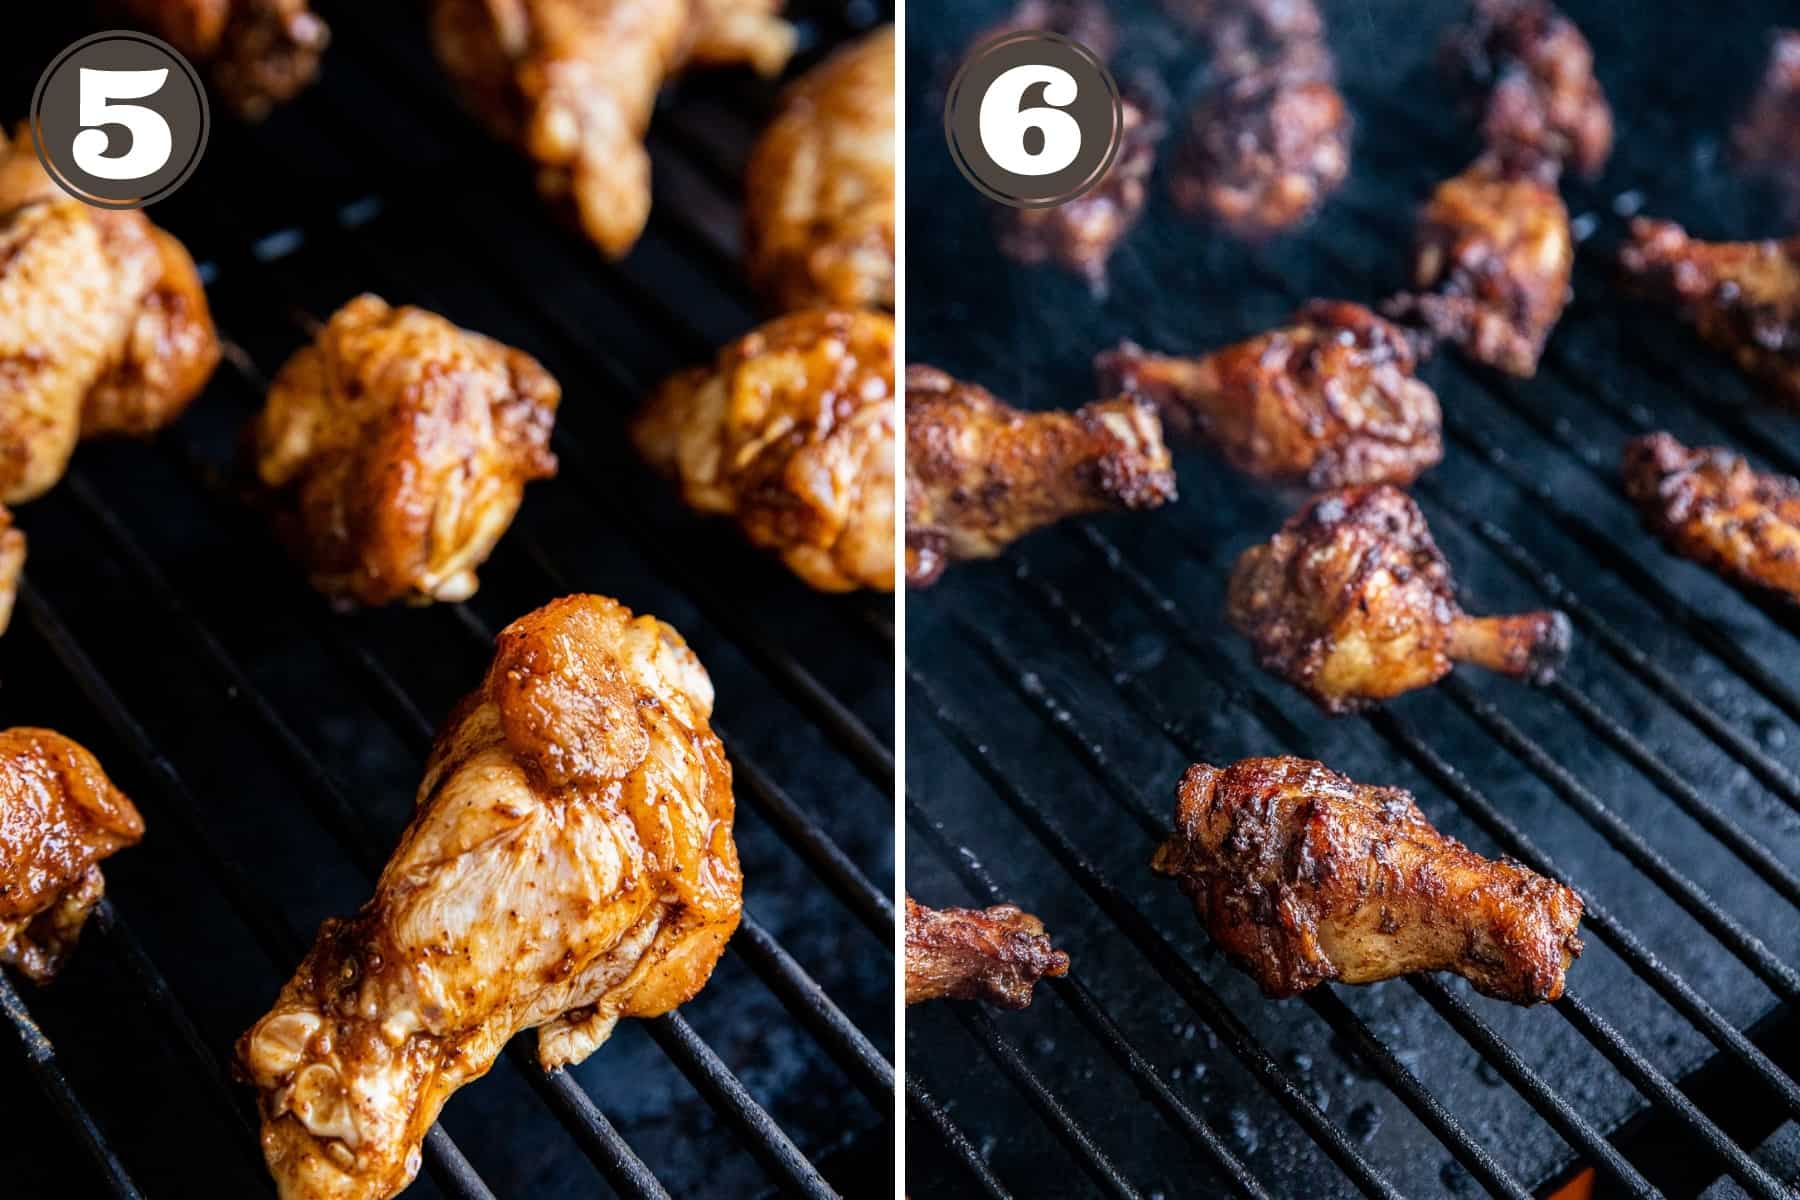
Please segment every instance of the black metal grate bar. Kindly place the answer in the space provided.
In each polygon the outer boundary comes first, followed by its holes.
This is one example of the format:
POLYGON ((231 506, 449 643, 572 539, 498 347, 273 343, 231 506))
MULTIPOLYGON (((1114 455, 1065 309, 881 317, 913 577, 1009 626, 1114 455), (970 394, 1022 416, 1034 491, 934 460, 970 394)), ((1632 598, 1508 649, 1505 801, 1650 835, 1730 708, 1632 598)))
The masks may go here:
POLYGON ((958 1157, 964 1167, 991 1200, 1011 1200, 1011 1194, 994 1174, 980 1152, 954 1123, 938 1102, 929 1095, 918 1082, 915 1074, 909 1072, 904 1079, 908 1110, 918 1114, 930 1124, 942 1142, 958 1157))

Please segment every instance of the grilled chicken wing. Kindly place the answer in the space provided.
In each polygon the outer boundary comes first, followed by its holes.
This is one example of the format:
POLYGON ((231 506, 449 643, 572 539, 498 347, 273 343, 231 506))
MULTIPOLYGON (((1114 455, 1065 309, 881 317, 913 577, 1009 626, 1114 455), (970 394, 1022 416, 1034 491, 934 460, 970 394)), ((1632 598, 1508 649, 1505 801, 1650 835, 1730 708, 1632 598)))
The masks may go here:
POLYGON ((1563 613, 1548 611, 1505 617, 1470 617, 1457 606, 1450 570, 1414 502, 1400 489, 1383 485, 1336 489, 1316 497, 1268 542, 1247 549, 1238 560, 1229 583, 1227 615, 1234 627, 1250 641, 1260 666, 1292 682, 1329 714, 1350 713, 1437 681, 1459 660, 1537 683, 1550 681, 1566 656, 1572 631, 1563 613))
POLYGON ((1418 292, 1400 294, 1381 306, 1388 316, 1423 324, 1434 336, 1455 342, 1468 357, 1520 378, 1533 376, 1549 335, 1569 299, 1574 250, 1567 210, 1552 181, 1515 170, 1492 154, 1479 160, 1463 173, 1440 184, 1419 216, 1411 281, 1418 292))
POLYGON ((1711 243, 1692 239, 1676 223, 1639 218, 1631 223, 1631 241, 1620 254, 1627 281, 1640 293, 1675 308, 1706 343, 1729 356, 1779 400, 1800 406, 1800 237, 1755 242, 1711 243))
POLYGON ((906 406, 906 569, 908 583, 919 588, 935 582, 949 562, 997 556, 1013 541, 1050 523, 1083 513, 1154 508, 1176 498, 1175 479, 1157 415, 1146 401, 1129 395, 1094 403, 1075 411, 1027 412, 1011 407, 977 385, 961 382, 932 367, 915 365, 908 368, 906 406))
POLYGON ((1408 484, 1442 459, 1441 414, 1435 393, 1414 376, 1416 361, 1412 345, 1401 331, 1360 305, 1339 301, 1312 301, 1297 311, 1291 324, 1195 359, 1155 355, 1129 343, 1096 358, 1101 393, 1132 392, 1153 400, 1171 434, 1215 446, 1233 466, 1256 477, 1320 488, 1359 483, 1408 484))
POLYGON ((1358 784, 1312 760, 1281 757, 1246 759, 1223 769, 1202 763, 1189 767, 1177 790, 1176 832, 1156 851, 1151 869, 1178 881, 1214 941, 1274 999, 1296 995, 1326 980, 1361 985, 1416 972, 1450 970, 1493 998, 1526 1005, 1555 1000, 1563 993, 1566 970, 1583 948, 1576 932, 1584 907, 1577 893, 1510 860, 1489 860, 1433 828, 1406 790, 1358 784))
POLYGON ((883 313, 816 310, 780 317, 724 348, 714 366, 683 371, 666 382, 632 424, 631 437, 642 455, 657 469, 676 479, 688 504, 701 512, 732 515, 751 543, 774 552, 810 586, 830 593, 865 588, 890 591, 894 588, 893 499, 895 470, 892 318, 883 313))
POLYGON ((1040 919, 1011 905, 992 906, 984 910, 929 908, 905 897, 905 1004, 947 998, 984 1001, 1003 1008, 1022 1009, 1030 1005, 1034 986, 1043 976, 1063 977, 1071 964, 1068 954, 1053 947, 1040 919))
POLYGON ((39 985, 49 983, 73 950, 89 913, 105 894, 100 861, 142 839, 145 826, 132 803, 114 787, 92 754, 76 742, 50 730, 19 727, 0 732, 0 964, 13 967, 39 985))
POLYGON ((782 312, 811 307, 894 307, 895 243, 895 33, 890 24, 840 50, 799 79, 785 92, 780 110, 753 150, 747 173, 748 266, 754 285, 782 312))
POLYGON ((25 126, 10 145, 0 140, 0 501, 16 504, 39 496, 60 480, 80 436, 116 433, 148 434, 176 419, 202 387, 219 359, 219 344, 192 260, 179 242, 150 223, 140 211, 111 211, 92 207, 62 192, 43 171, 25 126))
POLYGON ((13 516, 4 506, 0 506, 0 635, 9 627, 27 551, 27 540, 25 534, 15 527, 13 516))
POLYGON ((170 43, 186 57, 207 70, 214 88, 242 120, 261 120, 275 104, 287 100, 309 85, 317 73, 319 57, 329 41, 329 28, 310 8, 307 0, 123 0, 133 21, 170 43))
POLYGON ((1752 173, 1768 176, 1783 193, 1789 219, 1800 224, 1800 29, 1775 30, 1770 40, 1770 54, 1760 86, 1733 134, 1733 146, 1738 162, 1752 173))
POLYGON ((675 629, 602 596, 573 596, 553 602, 502 630, 487 678, 451 715, 427 762, 415 814, 368 902, 354 918, 329 920, 271 1009, 237 1043, 237 1068, 259 1093, 264 1155, 284 1200, 385 1200, 417 1174, 422 1139, 453 1091, 484 1074, 513 1034, 537 1027, 539 1058, 548 1070, 580 1062, 606 1041, 619 1019, 663 1015, 700 991, 739 920, 742 883, 732 835, 731 767, 709 723, 714 692, 706 672, 675 629))
POLYGON ((648 220, 651 200, 650 160, 642 143, 658 93, 667 79, 688 64, 749 63, 766 76, 779 73, 794 48, 794 30, 776 16, 782 0, 433 0, 431 35, 442 66, 464 91, 468 103, 497 136, 520 146, 537 165, 540 192, 571 205, 585 234, 609 257, 620 258, 633 247, 648 220))
POLYGON ((554 475, 557 463, 549 447, 560 390, 555 380, 531 357, 413 306, 395 309, 371 294, 352 299, 279 372, 252 431, 257 473, 272 495, 278 527, 318 589, 335 600, 371 605, 465 600, 477 589, 477 572, 519 508, 526 483, 554 475))

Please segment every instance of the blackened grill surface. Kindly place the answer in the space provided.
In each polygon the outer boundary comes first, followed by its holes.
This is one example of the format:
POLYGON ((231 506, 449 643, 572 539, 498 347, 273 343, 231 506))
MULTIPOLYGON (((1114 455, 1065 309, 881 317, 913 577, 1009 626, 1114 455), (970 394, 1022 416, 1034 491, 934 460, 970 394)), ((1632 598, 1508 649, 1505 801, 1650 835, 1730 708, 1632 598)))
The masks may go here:
MULTIPOLYGON (((1408 786, 1438 827, 1489 854, 1504 848, 1407 749, 1414 735, 1733 1026, 1747 1031, 1795 1077, 1789 971, 1800 958, 1800 920, 1779 875, 1800 862, 1798 620, 1667 554, 1639 525, 1615 478, 1623 442, 1646 427, 1737 448, 1765 467, 1800 468, 1800 419, 1770 406, 1666 316, 1621 299, 1606 265, 1628 214, 1642 209, 1718 239, 1782 234, 1774 199, 1728 170, 1725 141, 1761 65, 1781 5, 1672 6, 1653 15, 1571 0, 1618 118, 1618 146, 1602 180, 1564 190, 1583 242, 1570 306, 1535 381, 1505 381, 1444 353, 1422 370, 1446 410, 1447 460, 1414 489, 1474 612, 1579 608, 1565 689, 1540 691, 1473 671, 1389 706, 1393 720, 1321 719, 1295 691, 1258 672, 1222 617, 1225 576, 1237 553, 1274 530, 1305 494, 1248 483, 1204 451, 1179 455, 1180 504, 1042 533, 997 563, 963 566, 909 604, 908 663, 930 689, 908 691, 909 891, 927 903, 988 903, 979 876, 1042 917, 1083 985, 1169 1088, 1274 1196, 1350 1196, 1360 1190, 1168 982, 1184 965, 1210 986, 1380 1177, 1406 1196, 1476 1195, 1483 1185, 1329 1021, 1330 1006, 1268 1002, 1212 949, 1181 896, 1146 870, 1155 836, 1134 811, 1170 821, 1175 781, 1197 752, 1221 764, 1249 754, 1311 753, 1361 781, 1408 786), (1616 819, 1615 843, 1635 835, 1767 952, 1736 955, 1650 878, 1564 796, 1591 797, 1616 819), (1141 912, 1180 958, 1174 971, 1125 936, 1118 903, 1141 912), (1742 858, 1678 807, 1667 791, 1684 787, 1737 830, 1742 858), (1110 913, 1070 869, 1074 853, 1118 891, 1110 913)), ((1463 2, 1323 5, 1356 128, 1351 177, 1314 224, 1259 251, 1174 216, 1166 197, 1167 143, 1145 221, 1113 255, 1109 296, 1096 303, 1078 278, 1006 264, 995 251, 988 206, 955 173, 941 138, 942 89, 966 41, 1006 6, 915 4, 908 33, 909 361, 931 363, 1028 407, 1074 406, 1094 398, 1090 357, 1127 337, 1162 352, 1208 349, 1269 328, 1314 295, 1372 302, 1405 286, 1413 209, 1480 147, 1432 65, 1437 34, 1466 11, 1463 2)), ((908 1064, 1014 1195, 1224 1195, 1230 1172, 1177 1127, 1075 1013, 1082 1000, 1043 988, 1031 1010, 992 1021, 1089 1144, 1074 1145, 997 1069, 966 1069, 984 1043, 944 1005, 909 1013, 908 1064)), ((1546 1189, 1573 1169, 1571 1145, 1412 986, 1396 982, 1334 992, 1518 1185, 1546 1189)), ((1578 1009, 1517 1009, 1445 986, 1667 1195, 1745 1195, 1683 1123, 1655 1110, 1577 1027, 1578 1009)), ((1649 987, 1591 923, 1568 987, 1753 1154, 1782 1124, 1783 1105, 1649 987)), ((1206 83, 1204 50, 1150 4, 1112 5, 1124 23, 1118 72, 1156 71, 1184 103, 1206 83)), ((914 1118, 907 1183, 913 1195, 983 1195, 967 1166, 914 1118)), ((1792 1182, 1778 1136, 1764 1153, 1770 1171, 1792 1182)))

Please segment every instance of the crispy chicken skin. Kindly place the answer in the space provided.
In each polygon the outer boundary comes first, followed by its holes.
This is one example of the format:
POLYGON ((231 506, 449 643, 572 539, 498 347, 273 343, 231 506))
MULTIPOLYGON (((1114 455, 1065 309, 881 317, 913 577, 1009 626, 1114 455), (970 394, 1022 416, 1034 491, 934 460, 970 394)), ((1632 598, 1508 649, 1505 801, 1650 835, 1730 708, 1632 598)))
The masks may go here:
POLYGON ((260 120, 276 104, 289 99, 310 84, 317 73, 319 57, 329 41, 329 27, 309 7, 308 0, 123 0, 126 10, 137 24, 170 43, 182 54, 207 71, 215 91, 242 120, 260 120))
POLYGON ((1800 29, 1775 30, 1770 39, 1770 53, 1760 85, 1731 138, 1737 162, 1751 173, 1769 177, 1781 191, 1790 220, 1800 224, 1800 29))
POLYGON ((620 258, 632 248, 647 222, 651 201, 651 163, 642 143, 658 93, 667 79, 687 65, 750 64, 766 76, 779 73, 794 48, 794 30, 776 16, 782 0, 432 0, 431 35, 442 66, 464 92, 469 105, 499 138, 517 144, 537 164, 539 190, 554 200, 570 202, 584 232, 608 257, 620 258))
POLYGON ((909 585, 922 588, 935 582, 950 562, 997 556, 1016 539, 1066 517, 1092 512, 1150 509, 1175 499, 1176 486, 1159 419, 1147 401, 1130 395, 1093 403, 1074 411, 1027 412, 1009 406, 978 385, 962 382, 930 366, 908 367, 906 405, 906 572, 909 585))
POLYGON ((329 920, 271 1009, 237 1042, 237 1070, 257 1089, 265 1157, 283 1200, 383 1200, 400 1192, 418 1171, 421 1141, 451 1093, 485 1073, 512 1035, 536 1027, 539 1058, 548 1070, 580 1062, 606 1041, 619 1019, 661 1016, 693 997, 704 985, 740 918, 741 878, 734 844, 731 771, 709 722, 714 694, 708 675, 675 629, 602 596, 558 599, 504 629, 485 680, 450 716, 427 761, 414 816, 368 902, 353 918, 329 920))
POLYGON ((753 150, 746 175, 747 260, 753 284, 780 312, 813 307, 894 307, 895 243, 895 32, 890 24, 843 48, 805 74, 785 91, 779 111, 753 150))
POLYGON ((1408 484, 1442 459, 1441 412, 1434 391, 1414 377, 1416 358, 1410 341, 1401 331, 1363 306, 1343 301, 1312 301, 1301 308, 1288 325, 1196 358, 1156 355, 1128 343, 1095 359, 1102 394, 1129 392, 1151 399, 1172 437, 1211 444, 1237 469, 1259 478, 1320 488, 1362 483, 1408 484))
POLYGON ((477 590, 476 572, 513 520, 527 483, 554 475, 557 464, 549 446, 560 390, 555 380, 530 356, 415 307, 396 308, 366 293, 348 302, 278 373, 251 432, 256 471, 268 490, 278 527, 318 590, 337 601, 370 605, 464 601, 477 590))
POLYGON ((1066 953, 1053 947, 1040 919, 1011 905, 999 905, 980 910, 960 908, 932 909, 905 897, 905 1004, 946 998, 981 1001, 1009 1009, 1024 1009, 1031 1003, 1034 985, 1044 976, 1061 977, 1067 974, 1071 961, 1066 953))
POLYGON ((110 781, 93 755, 75 741, 47 729, 16 727, 0 732, 0 965, 11 966, 39 985, 49 983, 73 950, 88 915, 105 893, 100 861, 142 840, 144 825, 134 806, 110 781))
POLYGON ((1625 449, 1622 467, 1625 491, 1638 507, 1646 527, 1658 534, 1671 549, 1731 579, 1773 592, 1800 604, 1800 479, 1756 471, 1732 450, 1718 447, 1689 448, 1669 434, 1660 432, 1634 438, 1625 449))
POLYGON ((862 588, 890 591, 894 588, 893 497, 896 470, 892 317, 879 312, 812 310, 778 318, 722 349, 714 366, 679 372, 662 386, 630 427, 633 441, 650 465, 677 480, 686 503, 704 513, 731 515, 753 545, 775 552, 807 585, 835 593, 862 588))
POLYGON ((1269 541, 1245 550, 1229 579, 1227 618, 1250 642, 1260 666, 1294 684, 1330 715, 1350 714, 1438 680, 1459 660, 1537 683, 1549 682, 1567 654, 1572 630, 1564 613, 1547 611, 1504 617, 1470 617, 1457 606, 1450 570, 1414 502, 1398 488, 1382 485, 1341 488, 1317 496, 1269 541))
POLYGON ((1584 907, 1577 893, 1510 860, 1489 860, 1436 830, 1404 789, 1358 784, 1313 760, 1280 757, 1246 759, 1227 767, 1190 765, 1177 790, 1176 830, 1152 858, 1152 870, 1177 880, 1214 941, 1273 998, 1291 997, 1328 980, 1361 985, 1416 972, 1447 970, 1461 976, 1485 995, 1523 1005, 1555 1000, 1563 993, 1566 971, 1583 948, 1576 932, 1584 907))
POLYGON ((27 535, 15 527, 13 515, 0 504, 0 635, 9 627, 27 551, 27 535))
POLYGON ((1545 344, 1568 300, 1575 252, 1567 210, 1552 180, 1518 171, 1491 154, 1439 186, 1418 217, 1411 282, 1417 291, 1398 295, 1381 306, 1386 316, 1423 325, 1433 336, 1456 343, 1468 357, 1523 379, 1534 375, 1545 344))
POLYGON ((1740 370, 1755 379, 1777 399, 1800 407, 1800 237, 1753 242, 1713 243, 1691 239, 1678 224, 1637 217, 1631 224, 1631 239, 1621 252, 1621 263, 1629 285, 1639 293, 1674 308, 1707 344, 1731 357, 1740 370))

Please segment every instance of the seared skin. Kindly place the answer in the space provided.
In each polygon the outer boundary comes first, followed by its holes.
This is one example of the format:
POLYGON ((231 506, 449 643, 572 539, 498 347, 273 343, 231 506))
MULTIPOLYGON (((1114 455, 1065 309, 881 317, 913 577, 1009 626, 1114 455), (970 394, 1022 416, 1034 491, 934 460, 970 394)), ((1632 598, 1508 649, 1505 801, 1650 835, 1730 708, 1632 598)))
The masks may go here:
POLYGON ((1487 859, 1434 829, 1405 789, 1360 785, 1312 760, 1279 757, 1246 759, 1224 768, 1203 764, 1190 765, 1177 790, 1176 832, 1154 854, 1152 870, 1177 880, 1215 942, 1273 998, 1291 997, 1328 980, 1363 985, 1416 972, 1451 970, 1487 996, 1524 1005, 1556 1000, 1564 990, 1565 972, 1583 948, 1576 932, 1584 907, 1577 893, 1512 861, 1487 859))
POLYGON ((1671 549, 1734 580, 1773 592, 1792 602, 1800 603, 1800 479, 1755 471, 1740 455, 1721 447, 1688 448, 1669 434, 1658 432, 1632 439, 1623 454, 1622 472, 1626 492, 1639 508, 1646 527, 1659 534, 1671 549))
POLYGON ((982 1001, 1008 1009, 1028 1008, 1038 979, 1065 976, 1071 963, 1068 954, 1053 947, 1040 919, 1009 904, 978 910, 959 908, 931 909, 905 897, 905 1004, 945 998, 982 1001))
POLYGON ((1549 682, 1567 654, 1572 630, 1561 612, 1547 611, 1508 617, 1469 617, 1456 603, 1450 570, 1415 504, 1398 488, 1383 485, 1341 488, 1318 495, 1268 542, 1248 548, 1239 558, 1229 582, 1226 616, 1250 642, 1260 666, 1299 687, 1327 713, 1338 715, 1359 711, 1402 693, 1437 682, 1459 660, 1537 683, 1549 682))
POLYGON ((1775 399, 1800 407, 1800 237, 1755 242, 1713 243, 1691 239, 1678 224, 1637 217, 1631 224, 1631 241, 1621 252, 1621 264, 1632 289, 1675 309, 1708 345, 1730 356, 1741 370, 1759 382, 1775 399))
POLYGON ((894 307, 895 243, 895 33, 891 25, 872 32, 814 67, 785 91, 779 111, 753 150, 746 177, 747 260, 753 284, 780 312, 812 307, 894 307))
POLYGON ((120 850, 142 839, 144 823, 131 802, 115 788, 91 753, 74 741, 47 729, 17 727, 0 732, 0 965, 11 966, 39 985, 49 983, 73 950, 87 916, 105 893, 99 862, 120 850))
POLYGON ((13 516, 4 506, 0 506, 0 634, 4 634, 10 623, 20 578, 26 557, 27 547, 26 535, 15 527, 13 516))
POLYGON ((700 512, 731 515, 752 544, 773 551, 810 586, 831 593, 863 588, 890 591, 894 588, 893 499, 894 484, 893 319, 882 312, 813 310, 778 318, 722 349, 714 366, 680 372, 665 383, 631 425, 631 439, 648 462, 678 482, 685 501, 700 512))
POLYGON ((251 432, 256 469, 270 496, 278 527, 319 591, 341 602, 369 605, 463 601, 476 591, 478 568, 507 529, 521 502, 526 483, 554 475, 558 463, 548 447, 561 390, 532 357, 415 307, 392 308, 378 297, 364 294, 348 302, 278 373, 251 432))
POLYGON ((571 205, 583 230, 609 258, 623 257, 641 235, 650 211, 651 164, 642 142, 658 92, 668 78, 687 65, 749 63, 765 76, 779 73, 794 48, 794 30, 776 17, 782 0, 432 0, 431 35, 440 63, 462 89, 471 108, 501 139, 517 144, 538 166, 538 189, 554 201, 571 205))
POLYGON ((1440 184, 1419 216, 1411 280, 1417 292, 1400 294, 1382 305, 1385 315, 1420 323, 1436 337, 1455 342, 1468 357, 1520 378, 1533 376, 1549 335, 1569 299, 1574 252, 1567 210, 1553 182, 1516 171, 1495 156, 1484 156, 1459 175, 1440 184))
POLYGON ((1749 172, 1769 177, 1783 193, 1789 220, 1800 224, 1800 29, 1775 30, 1771 36, 1769 58, 1759 87, 1733 134, 1732 145, 1738 162, 1749 172))
POLYGON ((704 985, 740 918, 741 879, 732 833, 731 767, 709 724, 714 692, 706 672, 675 629, 602 596, 559 599, 503 629, 488 676, 452 713, 426 764, 415 814, 369 900, 353 918, 326 920, 311 951, 266 1014, 237 1042, 236 1067, 258 1091, 264 1153, 283 1200, 384 1200, 402 1190, 418 1171, 422 1139, 451 1093, 485 1073, 514 1033, 538 1028, 538 1055, 546 1070, 581 1062, 608 1038, 619 1019, 659 1017, 693 997, 704 985))
POLYGON ((319 57, 329 41, 329 30, 324 21, 309 9, 308 0, 122 0, 135 23, 165 40, 208 73, 215 91, 242 120, 260 120, 275 105, 302 91, 316 76, 319 57))
POLYGON ((1159 421, 1148 402, 1130 395, 1093 403, 1074 411, 1027 412, 1009 406, 978 385, 961 382, 930 366, 908 367, 906 406, 906 568, 908 584, 918 588, 934 583, 950 562, 996 556, 1020 537, 1059 520, 1084 513, 1155 508, 1176 498, 1175 479, 1159 421))
POLYGON ((1363 306, 1341 301, 1313 301, 1300 308, 1289 325, 1194 359, 1156 355, 1128 343, 1095 359, 1101 392, 1143 394, 1155 403, 1171 436, 1214 446, 1235 468, 1259 478, 1320 488, 1357 483, 1408 484, 1442 459, 1441 414, 1435 393, 1413 375, 1417 358, 1404 333, 1363 306))

